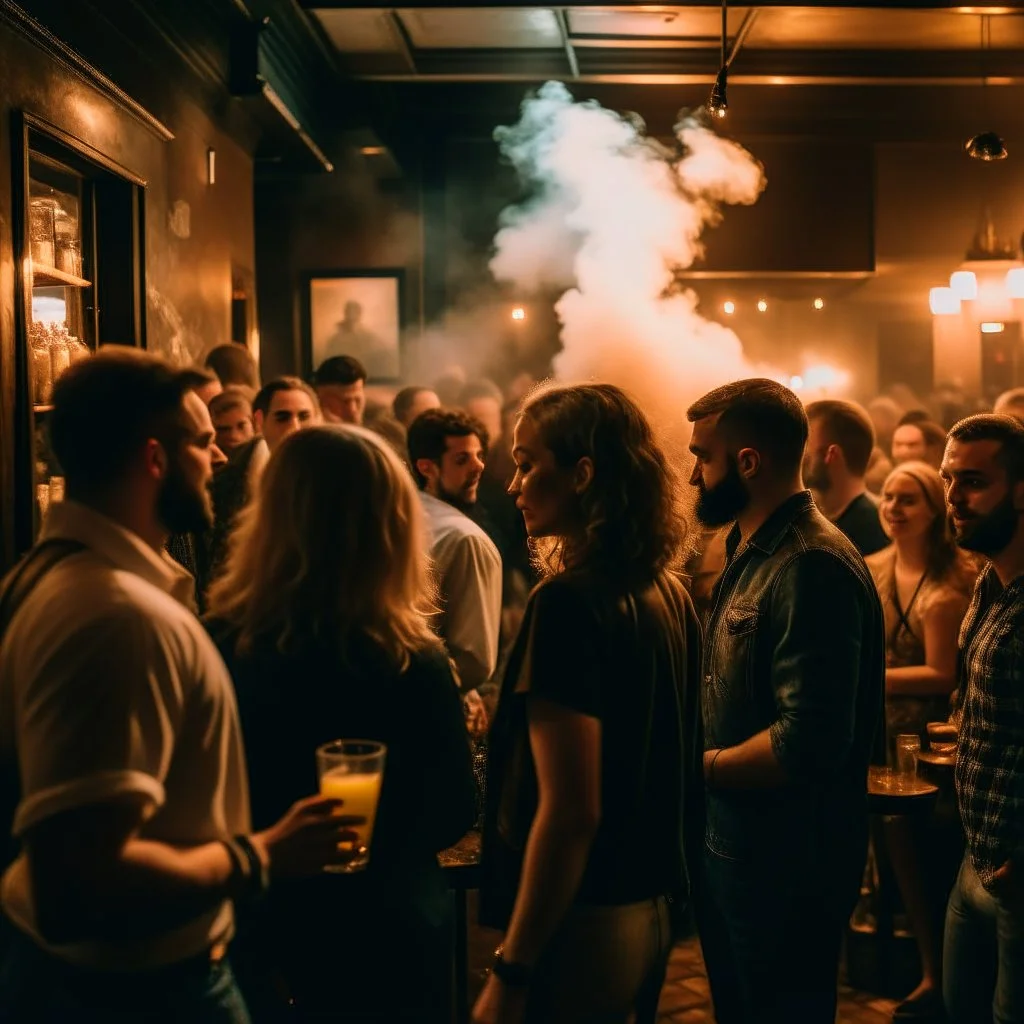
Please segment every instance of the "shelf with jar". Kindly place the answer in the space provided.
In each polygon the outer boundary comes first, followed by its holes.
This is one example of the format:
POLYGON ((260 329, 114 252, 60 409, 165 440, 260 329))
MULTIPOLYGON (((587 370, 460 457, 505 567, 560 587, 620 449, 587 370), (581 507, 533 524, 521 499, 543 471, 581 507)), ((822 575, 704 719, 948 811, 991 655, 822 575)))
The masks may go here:
POLYGON ((47 412, 52 406, 53 385, 63 371, 74 362, 90 356, 90 349, 79 339, 71 335, 65 324, 37 322, 29 325, 29 342, 31 357, 31 378, 34 410, 37 414, 47 412))

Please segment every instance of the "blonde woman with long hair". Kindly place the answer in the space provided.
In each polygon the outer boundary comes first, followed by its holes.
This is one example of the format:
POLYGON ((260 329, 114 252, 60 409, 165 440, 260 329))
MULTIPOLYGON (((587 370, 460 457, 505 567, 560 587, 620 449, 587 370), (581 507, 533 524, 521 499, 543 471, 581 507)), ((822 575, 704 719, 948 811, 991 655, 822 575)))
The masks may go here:
MULTIPOLYGON (((896 735, 918 733, 924 739, 928 721, 945 721, 950 715, 950 697, 956 684, 958 634, 978 572, 978 565, 956 546, 948 526, 943 482, 936 468, 922 461, 905 461, 892 470, 883 484, 879 508, 881 525, 892 545, 866 558, 884 609, 886 637, 886 726, 890 747, 896 735)), ((941 920, 935 908, 943 907, 959 863, 959 851, 948 865, 943 864, 944 845, 936 843, 930 821, 915 824, 905 817, 895 817, 883 822, 885 845, 917 944, 922 968, 920 984, 896 1007, 895 1020, 932 1020, 941 1015, 941 920)))
POLYGON ((255 1021, 277 1019, 278 1007, 264 982, 274 971, 282 975, 299 1020, 447 1021, 450 968, 447 892, 435 855, 462 837, 474 820, 473 776, 458 690, 446 654, 429 626, 434 607, 420 504, 409 473, 382 439, 359 427, 327 426, 300 431, 284 441, 265 470, 257 497, 234 534, 225 573, 210 590, 210 627, 235 681, 246 749, 254 822, 271 821, 299 795, 316 788, 315 748, 342 735, 385 742, 387 757, 369 867, 360 873, 324 876, 299 886, 280 887, 250 949, 262 948, 247 992, 255 1021))

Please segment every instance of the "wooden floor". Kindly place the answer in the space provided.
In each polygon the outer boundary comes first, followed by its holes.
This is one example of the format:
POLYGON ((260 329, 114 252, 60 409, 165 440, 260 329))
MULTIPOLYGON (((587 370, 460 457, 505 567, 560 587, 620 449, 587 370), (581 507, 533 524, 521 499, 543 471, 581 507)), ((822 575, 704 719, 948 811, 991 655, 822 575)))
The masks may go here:
MULTIPOLYGON (((673 952, 659 1006, 659 1022, 678 1024, 713 1024, 710 996, 698 939, 694 938, 679 944, 673 952)), ((838 1024, 888 1024, 895 1002, 840 986, 838 1024)))
MULTIPOLYGON (((699 941, 694 938, 678 944, 672 954, 659 1007, 659 1024, 714 1024, 709 991, 699 941)), ((837 1024, 889 1024, 895 1001, 840 986, 837 1024)), ((469 980, 470 1000, 475 999, 490 964, 494 948, 500 940, 501 934, 475 926, 476 915, 475 892, 469 892, 469 980)))

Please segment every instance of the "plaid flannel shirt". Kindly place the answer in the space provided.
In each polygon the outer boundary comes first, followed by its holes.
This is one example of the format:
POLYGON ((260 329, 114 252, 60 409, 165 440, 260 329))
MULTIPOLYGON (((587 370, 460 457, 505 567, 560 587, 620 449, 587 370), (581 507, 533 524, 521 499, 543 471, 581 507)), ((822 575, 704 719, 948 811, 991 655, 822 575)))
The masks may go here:
POLYGON ((1024 577, 1018 577, 1003 589, 991 565, 980 577, 960 633, 960 657, 961 719, 955 774, 956 789, 970 857, 983 885, 990 888, 994 873, 1010 858, 1024 869, 1024 577))

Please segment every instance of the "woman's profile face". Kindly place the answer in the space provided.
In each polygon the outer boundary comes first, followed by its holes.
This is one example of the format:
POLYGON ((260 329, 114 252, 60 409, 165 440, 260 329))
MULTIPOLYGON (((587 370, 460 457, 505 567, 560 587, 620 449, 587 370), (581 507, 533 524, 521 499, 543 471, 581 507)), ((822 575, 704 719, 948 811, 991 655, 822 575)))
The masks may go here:
POLYGON ((897 472, 885 483, 880 503, 880 517, 884 532, 895 541, 914 539, 927 533, 935 519, 936 514, 927 501, 920 485, 909 475, 897 472))
POLYGON ((571 471, 558 466, 553 453, 543 442, 536 426, 528 417, 519 417, 513 432, 513 457, 515 464, 515 474, 507 492, 516 499, 516 506, 522 512, 527 532, 531 537, 566 536, 571 530, 578 504, 571 471))

